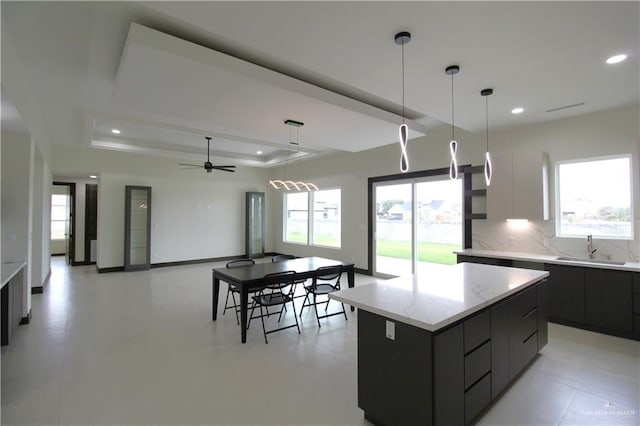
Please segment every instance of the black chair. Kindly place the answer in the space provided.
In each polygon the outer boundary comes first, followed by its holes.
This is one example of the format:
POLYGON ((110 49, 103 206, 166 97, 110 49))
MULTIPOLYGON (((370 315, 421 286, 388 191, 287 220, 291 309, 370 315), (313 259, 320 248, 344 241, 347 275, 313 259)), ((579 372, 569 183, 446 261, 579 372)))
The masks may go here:
POLYGON ((296 256, 288 254, 279 254, 281 255, 276 255, 272 257, 272 261, 273 263, 280 262, 287 260, 295 259, 297 257, 296 256))
MULTIPOLYGON (((228 290, 227 292, 223 314, 224 315, 227 309, 233 308, 235 312, 237 322, 238 326, 240 323, 239 319, 238 314, 241 308, 239 303, 235 300, 235 294, 239 295, 239 291, 235 288, 228 284, 228 290), (231 294, 233 305, 229 305, 229 297, 231 294)), ((234 268, 246 266, 250 266, 255 265, 255 261, 252 259, 244 258, 231 261, 226 264, 226 268, 234 268)))
POLYGON ((253 301, 251 313, 249 320, 248 328, 252 319, 255 318, 254 314, 256 306, 260 306, 260 315, 265 341, 268 345, 267 334, 291 328, 295 326, 300 334, 300 330, 299 326, 293 296, 295 285, 294 279, 296 274, 295 270, 286 272, 275 273, 265 275, 263 279, 263 286, 259 293, 252 297, 253 301), (291 303, 293 308, 295 323, 290 325, 273 329, 267 331, 265 326, 264 317, 269 316, 268 307, 281 305, 278 321, 279 324, 283 312, 287 303, 291 303))
MULTIPOLYGON (((290 260, 298 258, 297 257, 293 255, 289 254, 279 254, 281 255, 276 255, 272 257, 272 263, 281 262, 286 260, 290 260)), ((307 282, 307 279, 300 279, 295 281, 296 286, 299 284, 303 284, 307 282)), ((302 294, 301 295, 295 296, 293 297, 303 297, 306 295, 302 294)), ((295 294, 295 290, 294 288, 294 292, 295 294)))
POLYGON ((341 301, 342 312, 327 313, 328 307, 330 300, 327 294, 340 290, 340 282, 343 271, 343 265, 334 266, 319 267, 313 276, 311 284, 305 287, 306 295, 301 308, 301 316, 303 308, 313 306, 315 312, 318 326, 321 327, 319 319, 337 315, 343 314, 346 320, 348 320, 344 306, 341 301), (326 304, 324 315, 319 316, 317 306, 321 304, 326 304), (317 300, 317 296, 327 296, 327 300, 319 302, 317 300), (313 302, 311 301, 309 296, 312 296, 313 302))

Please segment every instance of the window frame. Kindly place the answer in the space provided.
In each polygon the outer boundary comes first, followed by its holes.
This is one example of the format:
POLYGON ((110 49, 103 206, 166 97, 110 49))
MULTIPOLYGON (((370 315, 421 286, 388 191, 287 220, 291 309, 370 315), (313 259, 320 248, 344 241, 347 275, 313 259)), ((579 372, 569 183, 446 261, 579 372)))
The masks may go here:
POLYGON ((596 238, 603 240, 618 240, 627 241, 635 239, 634 206, 634 183, 633 158, 632 154, 620 154, 565 160, 560 160, 555 162, 555 195, 554 199, 555 207, 555 235, 557 238, 576 239, 581 239, 585 238, 587 234, 583 235, 575 234, 563 234, 561 231, 561 222, 562 218, 560 168, 563 165, 581 163, 586 163, 609 160, 624 159, 628 160, 629 186, 629 197, 630 219, 631 224, 629 236, 597 235, 596 238))
POLYGON ((283 192, 283 225, 282 242, 284 243, 293 244, 330 249, 342 249, 342 188, 337 186, 322 189, 317 191, 311 191, 307 193, 307 235, 306 242, 290 241, 287 240, 287 230, 288 210, 287 205, 288 199, 288 195, 298 193, 300 192, 283 192), (336 246, 318 244, 314 242, 314 227, 315 213, 314 209, 315 199, 315 193, 326 191, 331 191, 336 190, 340 191, 339 212, 337 216, 339 219, 339 244, 336 246))

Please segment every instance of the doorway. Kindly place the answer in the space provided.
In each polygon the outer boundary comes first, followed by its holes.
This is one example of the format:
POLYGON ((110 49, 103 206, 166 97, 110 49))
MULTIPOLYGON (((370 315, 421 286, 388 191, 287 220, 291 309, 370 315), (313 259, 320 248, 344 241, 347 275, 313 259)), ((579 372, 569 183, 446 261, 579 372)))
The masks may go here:
POLYGON ((370 239, 371 254, 370 259, 371 272, 376 276, 387 277, 417 273, 423 265, 430 263, 453 264, 457 262, 454 252, 463 248, 463 179, 449 180, 448 169, 439 169, 430 171, 419 172, 410 177, 404 178, 400 175, 370 179, 371 190, 369 195, 372 214, 372 231, 370 239))
POLYGON ((75 258, 74 217, 75 219, 75 191, 76 187, 75 183, 61 182, 53 182, 51 206, 51 241, 52 255, 60 255, 64 254, 66 264, 71 265, 75 258))

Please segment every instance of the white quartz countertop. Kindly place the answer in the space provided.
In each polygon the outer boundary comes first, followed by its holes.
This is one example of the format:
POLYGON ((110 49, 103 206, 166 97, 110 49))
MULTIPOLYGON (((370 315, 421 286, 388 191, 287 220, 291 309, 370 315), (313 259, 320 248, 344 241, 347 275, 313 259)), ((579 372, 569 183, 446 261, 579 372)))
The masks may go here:
POLYGON ((373 313, 430 331, 436 331, 533 284, 548 276, 548 272, 535 270, 468 263, 462 263, 455 265, 443 265, 431 264, 417 275, 410 275, 388 280, 381 280, 368 284, 331 293, 328 297, 373 313))
POLYGON ((1 283, 0 288, 4 287, 27 263, 24 261, 3 261, 1 268, 1 283))
POLYGON ((640 263, 634 262, 625 262, 621 264, 610 262, 612 261, 601 259, 581 259, 577 256, 572 258, 572 260, 562 259, 564 256, 547 255, 531 253, 469 249, 455 251, 456 254, 479 257, 518 260, 566 265, 606 269, 624 270, 636 272, 640 272, 640 263))

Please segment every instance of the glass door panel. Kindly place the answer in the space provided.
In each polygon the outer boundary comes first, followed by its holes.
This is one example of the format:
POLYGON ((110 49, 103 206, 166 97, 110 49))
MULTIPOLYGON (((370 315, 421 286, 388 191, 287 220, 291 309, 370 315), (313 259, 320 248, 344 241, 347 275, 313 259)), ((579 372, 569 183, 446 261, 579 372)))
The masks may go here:
POLYGON ((265 196, 264 192, 246 192, 246 218, 245 241, 245 257, 252 258, 264 257, 265 237, 265 196))
POLYGON ((416 251, 417 271, 420 272, 420 266, 429 263, 456 264, 456 257, 453 251, 462 249, 463 233, 463 210, 462 179, 451 180, 447 177, 440 177, 439 180, 422 181, 415 184, 416 188, 416 251))
POLYGON ((125 190, 126 194, 125 209, 126 209, 125 222, 125 271, 149 269, 150 265, 150 226, 151 204, 151 187, 126 186, 125 190))
POLYGON ((412 260, 414 251, 412 238, 413 230, 412 216, 413 212, 413 206, 412 183, 403 183, 401 184, 382 184, 374 187, 376 212, 375 214, 374 261, 374 273, 381 275, 402 275, 411 274, 413 270, 412 260))

